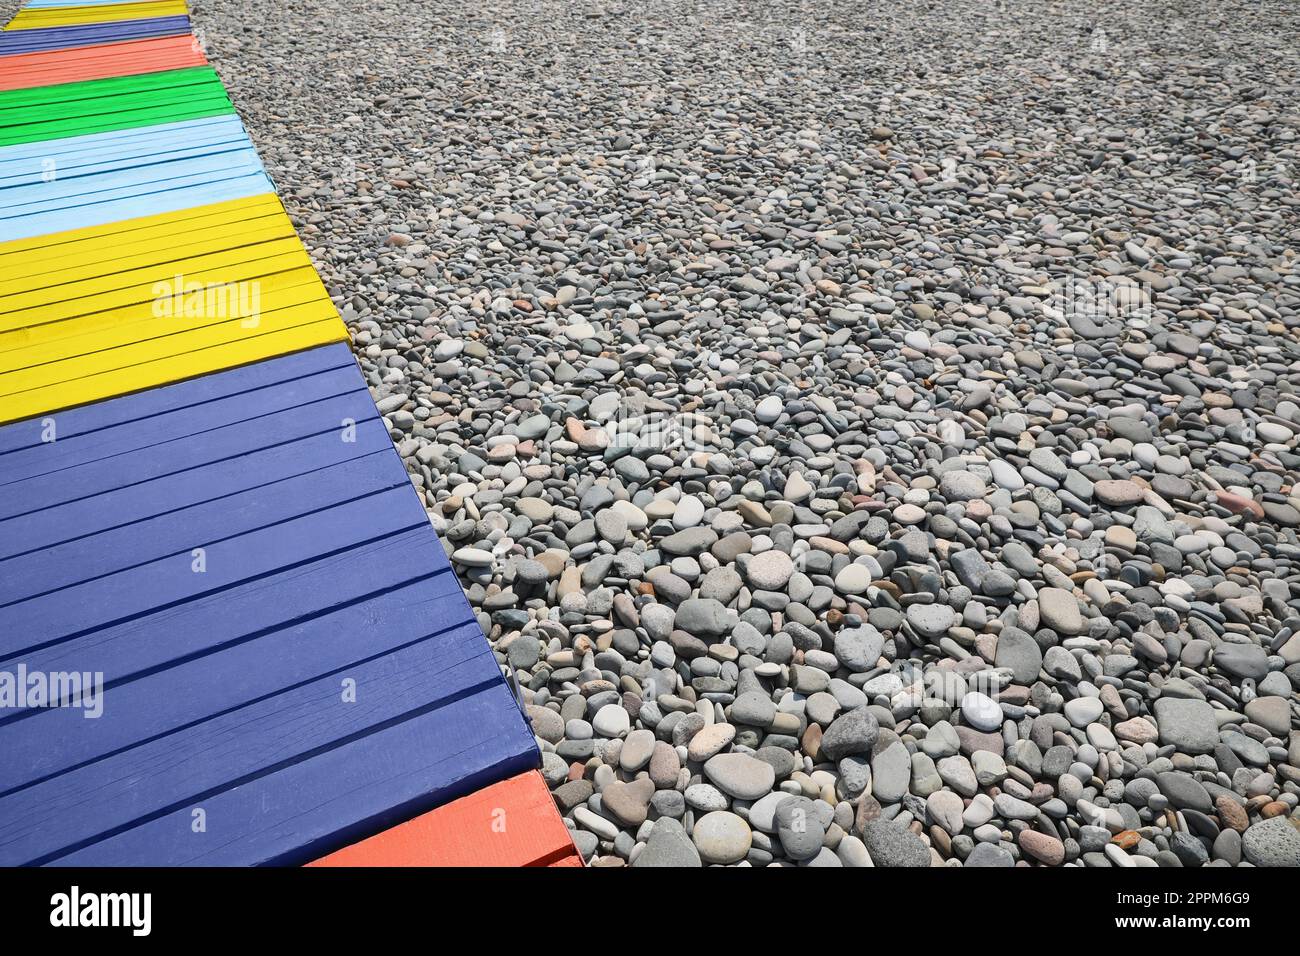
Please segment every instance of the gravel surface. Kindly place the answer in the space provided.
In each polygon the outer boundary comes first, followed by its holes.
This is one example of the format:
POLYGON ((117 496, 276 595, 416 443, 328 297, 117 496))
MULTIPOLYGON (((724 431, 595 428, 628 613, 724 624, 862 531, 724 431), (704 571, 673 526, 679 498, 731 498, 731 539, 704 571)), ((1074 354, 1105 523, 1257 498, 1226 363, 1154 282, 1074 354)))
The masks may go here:
POLYGON ((195 21, 351 330, 374 395, 491 643, 516 679, 544 752, 543 772, 585 858, 598 865, 1171 866, 1299 864, 1300 476, 1300 110, 1295 51, 1300 9, 1283 2, 608 3, 198 2, 195 21))

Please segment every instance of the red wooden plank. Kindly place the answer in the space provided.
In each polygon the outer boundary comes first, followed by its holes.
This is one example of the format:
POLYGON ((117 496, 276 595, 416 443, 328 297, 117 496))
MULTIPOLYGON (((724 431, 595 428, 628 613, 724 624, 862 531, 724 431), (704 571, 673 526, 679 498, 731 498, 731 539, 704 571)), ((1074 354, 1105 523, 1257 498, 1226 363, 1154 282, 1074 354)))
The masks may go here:
POLYGON ((206 58, 190 36, 173 36, 121 42, 99 46, 18 54, 0 59, 0 90, 11 90, 53 85, 62 83, 131 75, 205 65, 206 58))
POLYGON ((458 867, 581 866, 581 861, 539 772, 529 771, 488 787, 308 864, 325 867, 402 867, 421 866, 458 867))

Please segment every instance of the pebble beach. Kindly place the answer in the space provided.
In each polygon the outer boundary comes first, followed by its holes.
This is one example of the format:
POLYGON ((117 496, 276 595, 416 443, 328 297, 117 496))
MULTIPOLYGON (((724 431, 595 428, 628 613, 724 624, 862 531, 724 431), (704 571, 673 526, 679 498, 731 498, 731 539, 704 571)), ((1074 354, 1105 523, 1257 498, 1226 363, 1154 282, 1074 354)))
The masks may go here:
POLYGON ((1300 866, 1300 58, 1300 7, 1280 2, 1031 3, 1026 0, 892 2, 298 2, 196 0, 195 25, 348 327, 373 396, 491 646, 512 677, 542 752, 544 777, 584 859, 592 866, 1166 867, 1300 866))

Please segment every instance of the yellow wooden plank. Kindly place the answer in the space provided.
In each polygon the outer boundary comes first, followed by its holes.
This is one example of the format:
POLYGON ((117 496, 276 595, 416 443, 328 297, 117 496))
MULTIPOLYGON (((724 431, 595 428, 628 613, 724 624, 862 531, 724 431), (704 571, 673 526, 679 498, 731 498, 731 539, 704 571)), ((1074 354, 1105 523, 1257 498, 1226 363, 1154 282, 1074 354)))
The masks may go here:
POLYGON ((188 352, 200 351, 219 343, 254 337, 282 329, 332 318, 335 314, 331 303, 318 300, 259 314, 256 326, 247 326, 239 316, 184 331, 171 331, 109 349, 68 356, 0 374, 0 401, 8 394, 19 393, 60 384, 71 384, 78 380, 188 352))
POLYGON ((259 229, 273 222, 283 223, 286 230, 293 231, 292 224, 282 212, 277 211, 228 223, 214 222, 199 225, 192 229, 176 229, 169 233, 143 235, 116 245, 110 244, 108 239, 94 241, 103 247, 87 249, 77 246, 60 247, 58 254, 47 250, 34 250, 21 255, 25 257, 21 265, 10 267, 0 259, 0 281, 25 280, 34 284, 58 269, 69 259, 88 266, 98 264, 106 275, 118 257, 130 257, 155 252, 159 261, 166 261, 166 254, 193 233, 201 233, 203 239, 218 235, 230 238, 226 248, 233 248, 243 244, 237 240, 245 230, 259 229))
POLYGON ((118 306, 151 301, 178 293, 169 287, 175 284, 175 276, 180 272, 186 285, 208 286, 255 280, 260 277, 311 264, 305 249, 295 240, 278 240, 252 248, 255 252, 235 250, 185 261, 182 269, 179 264, 134 271, 131 276, 135 281, 113 277, 92 280, 66 287, 77 291, 75 295, 51 294, 51 290, 39 290, 10 297, 4 304, 13 308, 0 314, 0 332, 41 324, 118 306))
POLYGON ((122 395, 326 344, 347 340, 346 328, 336 316, 304 325, 214 344, 201 350, 192 350, 187 342, 181 351, 145 363, 43 388, 7 396, 0 403, 0 424, 32 417, 54 411, 122 395))
POLYGON ((192 223, 168 223, 113 235, 99 236, 58 245, 25 250, 7 255, 0 254, 0 280, 47 273, 58 268, 69 259, 92 262, 110 259, 119 252, 126 254, 167 247, 191 234, 222 230, 237 230, 242 224, 262 222, 273 219, 283 221, 289 219, 280 208, 253 208, 227 211, 221 214, 196 218, 192 223))
POLYGON ((192 224, 197 225, 213 216, 223 221, 238 221, 242 216, 227 220, 226 215, 248 212, 249 216, 262 214, 270 210, 284 210, 276 194, 265 193, 254 196, 164 213, 0 243, 0 270, 5 269, 10 262, 24 261, 24 254, 39 255, 43 249, 59 255, 65 255, 64 245, 74 244, 78 250, 96 249, 111 245, 121 237, 136 233, 151 234, 159 232, 170 234, 177 229, 183 230, 192 224))
POLYGON ((21 30, 172 16, 188 15, 187 4, 181 0, 153 0, 153 2, 140 2, 81 7, 55 7, 20 10, 4 29, 8 30, 21 30))
MULTIPOLYGON (((0 373, 81 354, 112 349, 139 340, 172 334, 241 316, 246 311, 239 308, 238 292, 228 298, 226 312, 170 315, 159 314, 154 303, 138 304, 77 317, 72 319, 0 334, 0 373)), ((315 270, 307 267, 282 273, 260 281, 254 305, 257 311, 267 312, 300 304, 330 302, 315 270)))
POLYGON ((88 282, 147 270, 152 267, 171 272, 182 271, 185 263, 204 256, 267 244, 277 240, 298 241, 291 222, 284 215, 251 225, 245 222, 212 230, 204 230, 182 237, 175 237, 164 247, 138 251, 122 249, 118 255, 87 262, 79 256, 62 262, 59 266, 37 276, 26 276, 7 281, 0 279, 0 297, 14 296, 27 292, 44 291, 57 298, 63 287, 72 295, 88 282))
MULTIPOLYGON (((0 319, 13 318, 7 329, 0 321, 0 332, 20 332, 32 336, 32 342, 38 339, 44 327, 126 306, 138 305, 148 309, 157 307, 164 312, 165 292, 151 283, 70 303, 43 306, 0 319)), ((212 287, 244 282, 256 282, 263 288, 277 276, 295 272, 311 265, 305 255, 291 254, 274 260, 245 263, 204 273, 192 273, 188 279, 204 287, 212 287)))

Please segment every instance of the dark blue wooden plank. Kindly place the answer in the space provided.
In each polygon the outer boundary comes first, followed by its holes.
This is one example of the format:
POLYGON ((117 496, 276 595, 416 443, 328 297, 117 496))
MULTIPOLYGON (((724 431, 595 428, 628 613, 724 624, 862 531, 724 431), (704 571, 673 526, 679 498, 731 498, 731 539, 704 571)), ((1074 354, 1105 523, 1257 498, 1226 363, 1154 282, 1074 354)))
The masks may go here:
POLYGON ((42 474, 181 435, 189 422, 198 422, 192 431, 262 415, 279 406, 300 403, 299 380, 337 370, 350 370, 351 375, 337 379, 344 387, 318 394, 338 394, 365 386, 351 352, 345 344, 337 343, 117 398, 113 400, 44 415, 56 425, 56 441, 44 441, 42 419, 32 419, 0 427, 0 486, 22 477, 42 474), (238 416, 212 419, 209 406, 222 399, 245 397, 238 416), (136 437, 142 428, 173 429, 157 440, 153 431, 143 432, 145 439, 136 437), (43 471, 25 463, 31 458, 38 459, 43 471))
MULTIPOLYGON (((173 647, 149 648, 172 656, 167 662, 132 672, 132 663, 114 659, 113 651, 122 641, 92 645, 83 641, 79 666, 104 672, 103 717, 90 719, 78 708, 26 709, 0 721, 0 748, 7 756, 0 764, 0 796, 93 761, 108 759, 139 744, 365 660, 383 655, 442 630, 477 632, 476 654, 487 651, 476 622, 463 623, 467 613, 456 577, 448 568, 431 574, 423 570, 421 549, 428 544, 409 534, 393 546, 374 554, 377 560, 361 571, 362 582, 349 581, 347 566, 327 565, 316 568, 309 584, 337 585, 347 600, 216 644, 182 635, 173 647)), ((277 591, 288 595, 294 581, 278 582, 277 591)), ((442 653, 452 644, 430 645, 442 653)), ((150 659, 137 651, 133 661, 150 659)))
POLYGON ((386 535, 428 524, 426 514, 409 487, 398 487, 273 526, 205 546, 204 571, 196 572, 191 554, 175 555, 102 578, 0 608, 0 657, 6 658, 32 645, 35 634, 41 643, 61 640, 146 614, 161 608, 225 590, 240 582, 253 580, 386 535))
POLYGON ((0 591, 0 620, 0 658, 38 671, 101 671, 107 684, 104 717, 89 721, 75 708, 18 712, 0 719, 0 862, 130 861, 234 863, 301 862, 537 764, 534 744, 348 352, 335 358, 318 355, 284 386, 267 377, 178 387, 174 403, 145 394, 103 404, 99 415, 75 420, 71 438, 43 448, 17 438, 0 461, 16 515, 0 525, 30 542, 1 572, 25 567, 26 582, 0 591), (219 840, 176 843, 166 834, 196 799, 228 828, 219 840), (367 708, 338 709, 342 676, 357 678, 367 708), (195 575, 187 546, 205 537, 207 572, 195 575), (356 443, 339 440, 344 417, 358 421, 356 443), (300 403, 263 415, 292 397, 300 403))
POLYGON ((530 737, 527 748, 517 748, 522 718, 503 682, 498 682, 448 708, 440 708, 281 768, 276 772, 182 806, 121 833, 50 862, 59 865, 300 865, 442 804, 537 766, 537 754, 530 737), (230 825, 192 835, 191 824, 196 806, 202 806, 207 820, 227 821, 230 825))
MULTIPOLYGON (((56 440, 16 450, 0 457, 0 489, 25 480, 57 476, 110 458, 119 459, 134 454, 150 454, 160 446, 238 423, 253 423, 276 412, 301 407, 342 396, 359 394, 364 388, 354 368, 343 367, 259 387, 254 391, 214 397, 198 405, 180 406, 140 419, 65 437, 63 413, 54 418, 56 440)), ((372 411, 364 420, 374 420, 377 414, 372 411)), ((17 428, 30 423, 22 422, 6 427, 17 428)))
POLYGON ((0 33, 0 56, 118 42, 125 40, 181 35, 191 32, 189 16, 176 16, 70 26, 41 28, 0 33))
MULTIPOLYGON (((160 516, 198 507, 257 489, 272 488, 279 482, 319 473, 323 468, 378 454, 386 459, 393 454, 390 438, 381 423, 372 420, 357 426, 356 441, 345 453, 338 450, 339 438, 330 432, 208 466, 202 470, 203 481, 197 481, 190 472, 169 476, 91 498, 78 499, 56 507, 0 521, 0 581, 19 565, 7 563, 12 559, 69 544, 77 546, 96 535, 160 516)), ((85 559, 83 550, 70 551, 77 561, 85 559)))
POLYGON ((200 434, 174 439, 151 446, 148 454, 133 452, 102 458, 84 465, 6 484, 0 497, 0 519, 52 507, 78 498, 99 495, 166 475, 192 471, 215 462, 236 458, 257 450, 331 431, 338 435, 341 453, 347 449, 342 439, 345 421, 364 421, 376 414, 368 392, 363 389, 351 393, 273 412, 262 417, 206 430, 200 434))
MULTIPOLYGON (((345 552, 320 558, 288 571, 243 583, 237 587, 59 642, 25 652, 20 659, 30 670, 100 672, 108 685, 167 669, 191 658, 208 657, 267 633, 293 628, 412 581, 447 573, 448 562, 430 529, 422 528, 383 538, 345 552)), ((429 628, 451 626, 470 613, 463 595, 439 605, 413 600, 412 615, 429 628)), ((351 633, 362 657, 370 629, 360 626, 351 633)))
MULTIPOLYGON (((101 852, 120 864, 133 841, 153 842, 148 833, 174 809, 204 807, 208 832, 225 831, 219 845, 260 829, 259 853, 303 852, 304 829, 352 827, 358 818, 461 781, 477 767, 515 760, 527 767, 536 764, 532 741, 490 655, 482 652, 482 636, 469 626, 347 668, 141 745, 108 761, 98 761, 0 799, 0 864, 43 862, 62 857, 70 848, 106 843, 101 852), (365 773, 354 780, 329 779, 342 754, 365 763, 365 773), (265 838, 269 823, 299 823, 282 831, 288 847, 265 838), (424 745, 412 751, 395 743, 409 743, 411 724, 423 724, 424 745), (304 783, 305 777, 311 796, 286 818, 274 819, 301 797, 304 783), (346 701, 341 689, 344 677, 356 681, 355 701, 346 701), (422 792, 411 792, 409 781, 420 773, 422 792), (469 767, 460 761, 469 745, 469 767)), ((156 862, 169 841, 147 851, 156 862)))
MULTIPOLYGON (((191 551, 261 528, 266 528, 345 502, 406 485, 409 481, 401 470, 393 468, 387 449, 358 459, 339 462, 337 448, 326 447, 331 463, 279 482, 263 483, 252 489, 231 493, 226 485, 215 483, 207 470, 198 477, 170 482, 172 488, 159 489, 192 497, 197 489, 214 496, 209 502, 174 510, 93 535, 77 537, 61 545, 32 550, 18 558, 0 560, 0 615, 6 605, 167 557, 190 555, 191 551)), ((135 500, 155 507, 158 495, 153 489, 141 489, 135 500)), ((251 463, 237 473, 242 477, 262 479, 262 473, 251 463)), ((80 523, 62 521, 63 533, 72 536, 80 530, 80 523)), ((46 514, 52 521, 60 509, 54 509, 46 514)))

